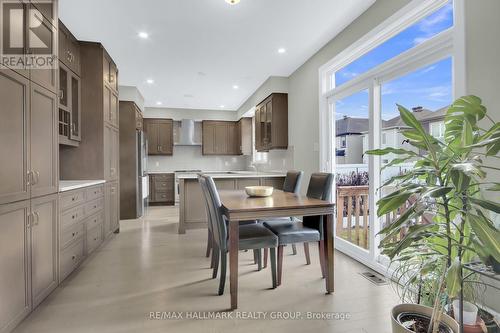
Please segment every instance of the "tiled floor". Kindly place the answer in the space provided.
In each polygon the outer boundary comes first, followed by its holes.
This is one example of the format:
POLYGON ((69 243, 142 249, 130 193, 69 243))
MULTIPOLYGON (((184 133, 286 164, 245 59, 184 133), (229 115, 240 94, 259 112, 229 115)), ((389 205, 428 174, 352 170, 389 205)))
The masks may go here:
POLYGON ((121 233, 115 236, 98 250, 29 316, 14 332, 48 332, 215 332, 358 332, 381 333, 390 332, 389 310, 398 300, 390 286, 375 286, 357 273, 366 270, 362 265, 341 254, 336 253, 335 280, 335 293, 329 296, 324 294, 324 282, 321 278, 316 246, 311 247, 312 265, 306 266, 301 246, 297 256, 291 256, 291 249, 285 249, 283 284, 277 290, 271 290, 271 277, 269 268, 257 273, 251 252, 240 252, 239 308, 237 312, 224 311, 229 307, 229 282, 224 296, 216 296, 218 280, 212 280, 208 259, 204 257, 206 241, 206 230, 193 230, 184 235, 177 235, 178 212, 174 207, 150 207, 146 219, 121 221, 121 233), (193 311, 235 317, 231 319, 187 320, 187 313, 181 313, 183 319, 150 320, 150 312, 176 312, 193 311), (280 315, 291 316, 298 311, 302 317, 309 312, 335 312, 348 313, 350 317, 346 320, 308 320, 304 319, 286 320, 275 319, 280 315), (234 318, 258 311, 266 312, 267 319, 254 320, 234 318))

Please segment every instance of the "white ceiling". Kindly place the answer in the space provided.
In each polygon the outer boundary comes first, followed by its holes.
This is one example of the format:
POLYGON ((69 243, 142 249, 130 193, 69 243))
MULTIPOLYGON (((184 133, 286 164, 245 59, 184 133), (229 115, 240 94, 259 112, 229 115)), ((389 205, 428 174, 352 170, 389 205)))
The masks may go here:
POLYGON ((241 0, 240 4, 232 6, 221 0, 60 0, 60 18, 79 40, 101 41, 120 68, 120 85, 137 86, 145 97, 146 106, 155 106, 158 101, 162 101, 162 107, 208 109, 235 110, 270 76, 288 76, 318 50, 371 5, 376 0, 241 0), (150 35, 146 40, 138 38, 138 33, 143 31, 150 35), (278 54, 278 48, 286 48, 286 53, 278 54), (147 84, 146 79, 153 79, 155 84, 147 84), (232 89, 235 84, 240 89, 232 89))

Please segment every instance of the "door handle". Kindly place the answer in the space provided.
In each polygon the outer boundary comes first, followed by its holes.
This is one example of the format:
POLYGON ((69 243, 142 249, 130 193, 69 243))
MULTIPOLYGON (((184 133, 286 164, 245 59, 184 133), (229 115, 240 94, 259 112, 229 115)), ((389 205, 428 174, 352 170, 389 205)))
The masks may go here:
POLYGON ((38 171, 34 171, 35 177, 36 175, 35 179, 35 183, 33 184, 38 184, 39 182, 40 177, 40 173, 38 171))
POLYGON ((38 212, 34 212, 34 216, 37 218, 34 220, 34 224, 36 227, 39 223, 40 217, 38 212))

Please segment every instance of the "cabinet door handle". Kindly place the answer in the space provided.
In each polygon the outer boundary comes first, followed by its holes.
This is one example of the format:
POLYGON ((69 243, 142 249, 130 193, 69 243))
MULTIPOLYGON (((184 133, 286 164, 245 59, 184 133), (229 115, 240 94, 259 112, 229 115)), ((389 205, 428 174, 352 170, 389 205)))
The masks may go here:
POLYGON ((34 215, 36 218, 34 222, 34 224, 36 227, 39 223, 40 219, 39 213, 38 212, 34 212, 34 215))
POLYGON ((60 100, 63 100, 64 96, 64 90, 61 89, 59 92, 59 96, 60 100))
POLYGON ((32 182, 32 173, 33 172, 29 171, 27 173, 26 181, 26 185, 30 185, 32 182))

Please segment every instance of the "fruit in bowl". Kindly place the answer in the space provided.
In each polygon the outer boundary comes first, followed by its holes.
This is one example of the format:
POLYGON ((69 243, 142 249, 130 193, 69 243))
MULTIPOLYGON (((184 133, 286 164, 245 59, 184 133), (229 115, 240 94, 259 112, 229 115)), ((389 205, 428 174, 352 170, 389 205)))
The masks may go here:
POLYGON ((272 195, 274 188, 271 186, 249 186, 245 187, 246 194, 251 197, 267 197, 272 195))

